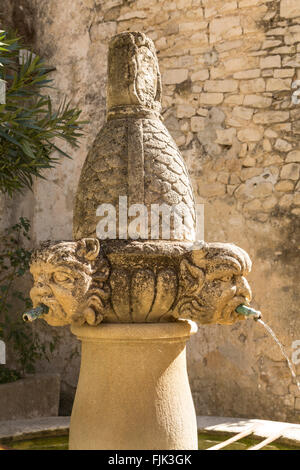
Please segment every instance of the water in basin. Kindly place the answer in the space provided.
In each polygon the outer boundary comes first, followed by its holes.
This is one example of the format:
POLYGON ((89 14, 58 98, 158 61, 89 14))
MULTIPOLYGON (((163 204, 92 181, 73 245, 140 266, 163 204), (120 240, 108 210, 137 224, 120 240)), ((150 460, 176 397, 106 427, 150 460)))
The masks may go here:
MULTIPOLYGON (((19 450, 68 450, 68 435, 63 436, 37 438, 12 442, 5 445, 10 449, 19 450)), ((198 450, 205 450, 227 439, 229 437, 216 433, 209 434, 205 433, 198 433, 198 450)), ((258 443, 260 439, 246 438, 227 446, 224 450, 244 450, 258 443)), ((300 450, 300 446, 290 446, 277 443, 272 443, 263 448, 262 450, 300 450)))

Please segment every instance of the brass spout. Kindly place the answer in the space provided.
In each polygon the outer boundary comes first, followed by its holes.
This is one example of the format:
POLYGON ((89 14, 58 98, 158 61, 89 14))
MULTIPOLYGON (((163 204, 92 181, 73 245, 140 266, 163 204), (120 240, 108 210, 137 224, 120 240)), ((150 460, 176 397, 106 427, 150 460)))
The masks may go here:
POLYGON ((35 308, 33 308, 27 312, 24 313, 22 317, 25 322, 32 322, 43 315, 48 313, 49 309, 49 307, 43 304, 41 304, 35 308))
POLYGON ((235 311, 240 314, 250 318, 251 317, 255 320, 257 320, 261 318, 261 312, 254 309, 243 304, 242 304, 238 306, 235 311))

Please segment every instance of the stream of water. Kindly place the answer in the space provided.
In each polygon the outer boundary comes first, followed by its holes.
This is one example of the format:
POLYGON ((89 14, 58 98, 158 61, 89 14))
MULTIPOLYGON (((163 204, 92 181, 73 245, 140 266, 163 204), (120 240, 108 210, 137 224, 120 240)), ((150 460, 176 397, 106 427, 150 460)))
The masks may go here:
POLYGON ((300 392, 300 383, 297 379, 295 369, 284 348, 280 341, 278 339, 274 332, 269 325, 268 325, 261 319, 257 319, 257 323, 258 321, 266 330, 269 334, 275 341, 279 347, 282 353, 286 360, 292 376, 294 379, 297 386, 300 392))

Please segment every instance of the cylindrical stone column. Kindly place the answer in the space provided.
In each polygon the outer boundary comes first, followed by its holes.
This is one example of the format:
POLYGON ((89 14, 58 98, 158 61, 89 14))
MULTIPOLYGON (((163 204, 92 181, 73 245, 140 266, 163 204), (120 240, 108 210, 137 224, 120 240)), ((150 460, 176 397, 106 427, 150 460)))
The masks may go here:
POLYGON ((73 450, 79 449, 98 450, 147 449, 151 450, 180 449, 197 449, 197 429, 196 416, 187 374, 186 361, 186 342, 197 329, 196 324, 187 320, 172 323, 138 324, 103 324, 99 327, 83 326, 72 326, 72 331, 82 342, 82 354, 80 374, 71 418, 69 448, 73 450))

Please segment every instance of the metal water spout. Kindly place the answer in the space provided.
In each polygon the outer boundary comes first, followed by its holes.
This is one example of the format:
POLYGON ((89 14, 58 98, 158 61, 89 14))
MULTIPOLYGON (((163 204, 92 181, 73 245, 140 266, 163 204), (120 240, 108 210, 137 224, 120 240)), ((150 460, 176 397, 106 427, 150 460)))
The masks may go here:
POLYGON ((43 315, 47 314, 49 310, 49 307, 43 304, 41 304, 36 307, 37 308, 32 308, 32 309, 24 313, 22 317, 25 322, 32 322, 37 319, 43 317, 43 315))
POLYGON ((246 305, 241 304, 236 308, 236 312, 248 318, 252 318, 255 320, 261 319, 262 315, 261 312, 254 309, 246 305))
MULTIPOLYGON (((71 325, 71 331, 83 342, 80 374, 70 424, 70 449, 197 449, 197 421, 186 369, 186 343, 197 330, 197 324, 232 324, 254 314, 248 306, 251 300, 251 291, 246 278, 251 269, 251 260, 244 250, 230 243, 210 243, 195 240, 196 214, 192 187, 184 161, 174 141, 164 125, 160 114, 162 89, 158 62, 153 42, 141 32, 124 32, 112 38, 108 54, 107 121, 99 132, 83 165, 75 201, 73 228, 74 240, 43 244, 31 257, 31 270, 34 280, 31 296, 34 307, 48 306, 49 312, 41 317, 49 324, 55 326, 71 325)), ((36 310, 25 318, 38 317, 40 310, 36 310)))

